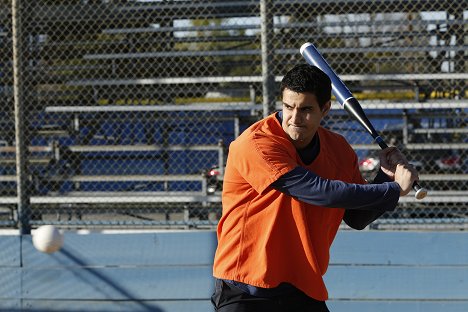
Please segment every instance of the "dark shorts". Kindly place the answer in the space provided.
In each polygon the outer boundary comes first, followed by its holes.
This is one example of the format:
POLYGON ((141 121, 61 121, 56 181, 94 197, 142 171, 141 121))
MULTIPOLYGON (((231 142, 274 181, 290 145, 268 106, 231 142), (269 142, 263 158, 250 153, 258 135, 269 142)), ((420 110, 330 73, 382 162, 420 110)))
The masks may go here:
POLYGON ((222 312, 263 312, 261 311, 276 312, 329 312, 325 302, 316 300, 307 296, 303 292, 296 290, 286 295, 282 295, 266 298, 252 296, 233 285, 220 280, 216 280, 215 285, 215 291, 211 298, 215 311, 222 312))

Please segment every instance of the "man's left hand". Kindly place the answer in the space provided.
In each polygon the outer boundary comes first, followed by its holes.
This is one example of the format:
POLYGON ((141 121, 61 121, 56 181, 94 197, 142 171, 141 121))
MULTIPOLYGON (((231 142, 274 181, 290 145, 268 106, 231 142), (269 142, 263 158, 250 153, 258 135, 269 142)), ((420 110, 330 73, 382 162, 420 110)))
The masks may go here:
POLYGON ((395 173, 397 165, 408 165, 409 163, 405 156, 395 147, 388 147, 380 152, 379 154, 381 170, 393 180, 395 177, 395 173))

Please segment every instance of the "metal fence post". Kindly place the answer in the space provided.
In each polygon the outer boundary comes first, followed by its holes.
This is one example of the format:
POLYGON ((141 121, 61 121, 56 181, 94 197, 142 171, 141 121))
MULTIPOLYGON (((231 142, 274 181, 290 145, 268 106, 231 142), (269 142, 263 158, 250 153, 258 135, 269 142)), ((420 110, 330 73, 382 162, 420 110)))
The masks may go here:
POLYGON ((271 12, 272 0, 261 0, 260 3, 261 27, 261 43, 262 65, 262 70, 263 114, 264 118, 274 111, 275 107, 275 85, 272 62, 274 51, 269 39, 273 38, 273 17, 271 12))
POLYGON ((12 0, 12 32, 13 36, 12 40, 13 44, 13 85, 14 107, 15 133, 16 171, 17 195, 17 202, 18 206, 17 217, 18 226, 21 234, 30 234, 31 229, 29 224, 30 212, 29 204, 30 200, 28 192, 27 183, 28 178, 26 160, 26 151, 27 147, 25 143, 24 130, 24 120, 23 116, 24 108, 24 91, 22 78, 23 74, 24 64, 22 50, 24 37, 23 39, 21 20, 21 0, 12 0))

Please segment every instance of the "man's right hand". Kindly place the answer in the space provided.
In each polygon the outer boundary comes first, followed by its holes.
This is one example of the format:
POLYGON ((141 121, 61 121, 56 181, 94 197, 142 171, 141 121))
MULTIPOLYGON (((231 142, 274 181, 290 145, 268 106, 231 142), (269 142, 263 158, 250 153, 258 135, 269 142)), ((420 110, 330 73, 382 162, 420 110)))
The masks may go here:
POLYGON ((413 182, 419 179, 418 173, 414 167, 410 164, 406 163, 407 164, 397 164, 394 175, 394 181, 398 183, 400 187, 400 196, 404 196, 408 194, 412 189, 413 182))

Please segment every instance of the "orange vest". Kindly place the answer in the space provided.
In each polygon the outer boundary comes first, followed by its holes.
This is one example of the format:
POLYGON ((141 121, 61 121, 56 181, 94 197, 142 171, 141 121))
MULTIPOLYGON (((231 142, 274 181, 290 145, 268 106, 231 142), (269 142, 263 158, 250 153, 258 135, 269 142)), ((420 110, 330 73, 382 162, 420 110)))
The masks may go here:
POLYGON ((320 153, 310 166, 303 164, 294 147, 283 130, 281 125, 273 114, 253 125, 239 136, 230 146, 224 180, 222 200, 223 206, 223 214, 219 222, 217 231, 218 245, 214 261, 213 275, 218 278, 238 281, 258 287, 269 288, 276 287, 282 282, 290 283, 314 299, 321 300, 328 300, 328 294, 322 278, 327 269, 329 261, 329 250, 344 215, 344 209, 336 208, 325 208, 301 202, 270 187, 271 183, 297 166, 302 166, 325 178, 339 180, 352 183, 365 183, 358 169, 356 154, 344 138, 321 127, 318 131, 320 143, 320 153))

